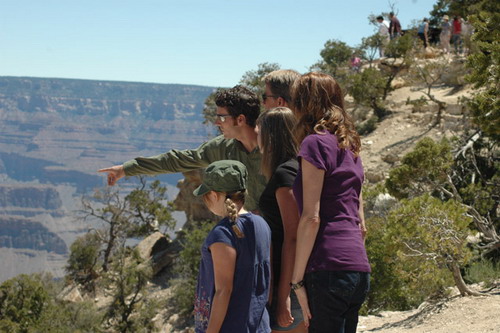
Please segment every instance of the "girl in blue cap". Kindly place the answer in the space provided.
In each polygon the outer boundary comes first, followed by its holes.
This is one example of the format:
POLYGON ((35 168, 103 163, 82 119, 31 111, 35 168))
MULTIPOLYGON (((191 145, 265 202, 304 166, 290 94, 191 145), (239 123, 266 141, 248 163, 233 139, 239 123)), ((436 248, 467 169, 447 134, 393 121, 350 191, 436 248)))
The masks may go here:
POLYGON ((222 160, 210 164, 206 169, 203 182, 193 193, 197 196, 202 196, 206 205, 211 212, 223 218, 209 233, 202 246, 202 256, 195 302, 195 333, 210 332, 260 332, 270 333, 269 318, 266 308, 270 283, 270 230, 263 218, 246 211, 244 207, 247 173, 245 166, 240 161, 222 160))

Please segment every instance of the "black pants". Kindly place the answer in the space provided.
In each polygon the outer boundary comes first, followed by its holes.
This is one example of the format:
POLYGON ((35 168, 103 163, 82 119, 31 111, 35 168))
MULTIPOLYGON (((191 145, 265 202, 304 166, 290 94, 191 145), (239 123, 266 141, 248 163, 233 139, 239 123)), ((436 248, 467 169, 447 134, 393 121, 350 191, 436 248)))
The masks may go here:
POLYGON ((424 49, 425 48, 429 45, 427 45, 427 41, 425 37, 424 33, 418 33, 419 38, 423 41, 424 45, 424 49))
POLYGON ((321 271, 306 274, 306 285, 309 305, 311 312, 312 318, 310 322, 309 333, 355 333, 358 321, 358 312, 366 298, 369 288, 369 284, 370 274, 365 272, 341 271, 321 271))

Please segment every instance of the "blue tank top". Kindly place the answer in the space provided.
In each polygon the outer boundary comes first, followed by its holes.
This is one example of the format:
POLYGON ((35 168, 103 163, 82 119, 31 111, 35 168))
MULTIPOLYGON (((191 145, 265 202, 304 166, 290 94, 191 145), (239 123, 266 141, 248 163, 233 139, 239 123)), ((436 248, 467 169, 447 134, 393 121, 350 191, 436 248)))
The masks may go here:
POLYGON ((425 31, 425 29, 428 23, 426 22, 422 22, 424 23, 421 23, 418 29, 418 33, 424 33, 425 31))
POLYGON ((207 329, 215 287, 213 260, 209 247, 215 243, 224 243, 236 249, 237 255, 232 292, 227 312, 223 323, 220 332, 232 333, 236 332, 259 333, 266 333, 271 332, 269 324, 269 317, 266 307, 269 292, 271 271, 270 270, 270 230, 268 225, 262 217, 249 213, 239 215, 237 223, 244 236, 243 238, 237 238, 232 229, 228 218, 222 219, 209 233, 201 249, 201 259, 195 303, 195 333, 204 333, 207 329))

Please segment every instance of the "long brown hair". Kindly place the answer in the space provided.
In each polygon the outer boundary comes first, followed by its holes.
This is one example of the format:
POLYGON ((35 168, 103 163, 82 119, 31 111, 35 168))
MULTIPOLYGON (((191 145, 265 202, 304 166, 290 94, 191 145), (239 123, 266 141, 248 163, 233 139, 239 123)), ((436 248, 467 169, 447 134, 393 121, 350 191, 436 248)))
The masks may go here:
POLYGON ((307 135, 315 133, 321 134, 327 131, 336 135, 339 144, 339 148, 351 150, 357 156, 360 150, 361 144, 360 138, 350 117, 345 111, 342 90, 334 78, 326 74, 315 72, 311 72, 301 76, 292 86, 292 108, 298 120, 294 133, 299 144, 307 135))
POLYGON ((262 153, 261 164, 261 171, 268 181, 279 165, 296 156, 297 156, 297 142, 294 137, 293 132, 297 122, 293 113, 289 108, 283 107, 277 107, 265 112, 261 114, 257 120, 257 126, 259 127, 261 138, 261 149, 262 153))

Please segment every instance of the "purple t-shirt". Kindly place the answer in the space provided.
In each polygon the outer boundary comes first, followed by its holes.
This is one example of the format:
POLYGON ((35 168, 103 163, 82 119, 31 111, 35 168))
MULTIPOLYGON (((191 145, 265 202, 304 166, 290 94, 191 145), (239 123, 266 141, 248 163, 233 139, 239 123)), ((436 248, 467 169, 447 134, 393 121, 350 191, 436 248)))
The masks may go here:
MULTIPOLYGON (((364 272, 371 272, 359 225, 360 221, 358 210, 359 206, 359 197, 364 177, 363 169, 360 157, 356 157, 350 150, 340 149, 338 145, 338 141, 336 136, 327 132, 323 134, 312 134, 307 136, 301 144, 298 156, 300 162, 303 158, 319 169, 324 170, 325 174, 320 201, 320 225, 316 240, 309 259, 306 272, 319 271, 337 271, 342 270, 364 272)), ((299 165, 299 170, 293 188, 299 209, 302 214, 303 207, 303 188, 302 169, 299 165)))

